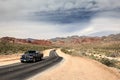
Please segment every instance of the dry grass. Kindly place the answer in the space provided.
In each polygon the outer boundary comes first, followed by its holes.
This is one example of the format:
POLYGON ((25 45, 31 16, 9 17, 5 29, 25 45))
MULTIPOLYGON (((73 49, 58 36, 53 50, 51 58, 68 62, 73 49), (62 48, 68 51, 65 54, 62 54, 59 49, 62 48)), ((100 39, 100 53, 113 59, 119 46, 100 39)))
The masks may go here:
POLYGON ((120 69, 120 64, 119 66, 120 62, 119 61, 112 59, 111 61, 110 59, 96 56, 93 55, 98 55, 102 56, 103 55, 107 57, 111 57, 115 58, 116 57, 120 57, 120 41, 115 41, 117 42, 106 42, 94 43, 84 44, 76 45, 75 47, 75 45, 71 47, 67 48, 69 47, 65 48, 67 47, 62 48, 62 51, 66 53, 67 54, 69 54, 73 56, 88 56, 88 57, 98 61, 106 65, 111 67, 115 67, 120 69))
POLYGON ((8 43, 0 42, 0 55, 5 55, 17 53, 21 53, 28 50, 33 50, 44 51, 42 50, 53 48, 50 46, 44 46, 40 45, 26 44, 22 44, 12 43, 8 43))

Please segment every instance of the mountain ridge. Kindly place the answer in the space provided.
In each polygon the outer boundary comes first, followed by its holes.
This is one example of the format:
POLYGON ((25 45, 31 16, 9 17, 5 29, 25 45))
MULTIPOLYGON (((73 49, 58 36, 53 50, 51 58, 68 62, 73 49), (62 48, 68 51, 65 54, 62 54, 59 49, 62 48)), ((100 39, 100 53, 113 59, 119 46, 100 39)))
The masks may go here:
POLYGON ((76 44, 87 43, 91 43, 105 41, 120 41, 120 33, 116 34, 111 34, 107 36, 97 37, 99 36, 92 37, 94 36, 80 36, 76 35, 64 37, 58 37, 46 40, 40 39, 26 38, 28 39, 22 39, 11 37, 4 37, 0 38, 0 42, 3 42, 1 41, 6 42, 15 43, 26 44, 30 44, 45 45, 47 46, 50 45, 48 46, 52 45, 56 44, 56 45, 71 44, 76 44))

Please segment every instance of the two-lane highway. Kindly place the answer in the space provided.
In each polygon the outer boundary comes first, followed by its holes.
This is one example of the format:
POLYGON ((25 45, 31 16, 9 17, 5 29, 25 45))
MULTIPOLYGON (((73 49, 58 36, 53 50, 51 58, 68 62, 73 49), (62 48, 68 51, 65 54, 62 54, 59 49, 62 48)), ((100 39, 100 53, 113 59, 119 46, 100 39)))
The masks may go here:
POLYGON ((51 51, 50 52, 49 57, 41 61, 34 63, 16 63, 14 64, 1 67, 0 68, 0 80, 22 80, 32 76, 50 67, 56 64, 62 60, 62 57, 58 56, 56 52, 53 50, 51 51))

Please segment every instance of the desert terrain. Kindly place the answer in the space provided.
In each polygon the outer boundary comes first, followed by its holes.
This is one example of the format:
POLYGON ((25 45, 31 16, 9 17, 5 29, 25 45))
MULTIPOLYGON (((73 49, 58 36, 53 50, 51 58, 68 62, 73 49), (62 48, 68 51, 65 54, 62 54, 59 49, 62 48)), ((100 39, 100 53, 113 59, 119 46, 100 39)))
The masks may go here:
MULTIPOLYGON (((64 57, 64 60, 62 62, 55 66, 45 71, 44 72, 37 75, 33 77, 28 79, 29 80, 120 80, 120 75, 118 71, 114 69, 112 69, 96 61, 89 59, 81 57, 73 57, 66 54, 65 54, 59 50, 57 50, 57 52, 60 56, 64 57)), ((49 49, 48 51, 45 52, 48 53, 49 53, 49 49)))
MULTIPOLYGON (((84 57, 75 57, 65 54, 59 49, 57 51, 58 55, 63 57, 64 58, 61 62, 54 66, 49 69, 46 70, 41 73, 38 74, 28 79, 29 80, 120 80, 120 74, 118 70, 114 69, 113 69, 102 64, 94 60, 89 59, 84 57)), ((19 59, 21 54, 17 55, 13 54, 15 55, 0 56, 1 60, 0 58, 0 64, 1 62, 0 66, 6 65, 14 63, 20 62, 19 59)), ((44 55, 45 56, 49 56, 49 53, 51 49, 43 51, 44 55)))

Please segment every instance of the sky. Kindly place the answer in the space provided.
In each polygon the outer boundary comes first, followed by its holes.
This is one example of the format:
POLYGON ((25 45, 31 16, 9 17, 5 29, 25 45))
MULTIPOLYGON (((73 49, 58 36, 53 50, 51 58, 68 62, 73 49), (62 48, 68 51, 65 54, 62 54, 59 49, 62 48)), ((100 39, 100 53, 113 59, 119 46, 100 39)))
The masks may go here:
POLYGON ((101 36, 115 33, 120 33, 120 0, 0 0, 0 37, 8 36, 12 37, 21 38, 27 38, 44 39, 48 39, 58 37, 65 37, 74 35, 83 36, 101 36))

